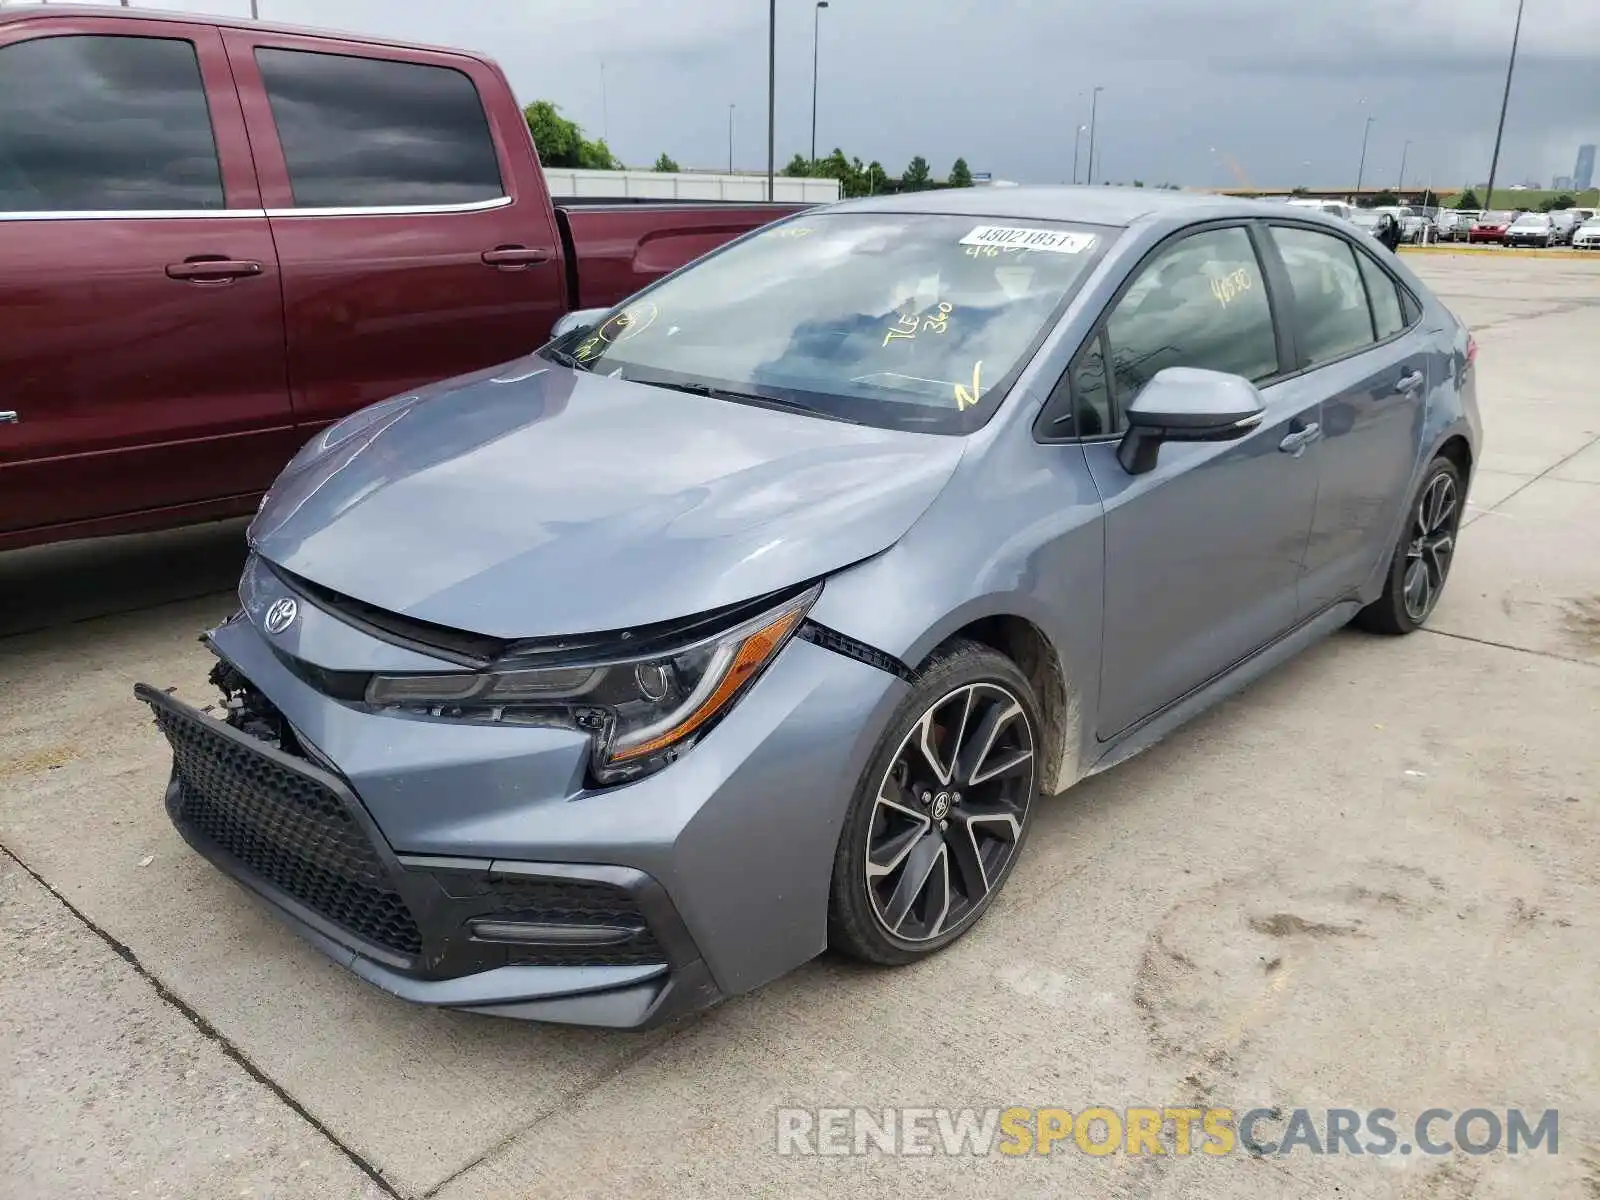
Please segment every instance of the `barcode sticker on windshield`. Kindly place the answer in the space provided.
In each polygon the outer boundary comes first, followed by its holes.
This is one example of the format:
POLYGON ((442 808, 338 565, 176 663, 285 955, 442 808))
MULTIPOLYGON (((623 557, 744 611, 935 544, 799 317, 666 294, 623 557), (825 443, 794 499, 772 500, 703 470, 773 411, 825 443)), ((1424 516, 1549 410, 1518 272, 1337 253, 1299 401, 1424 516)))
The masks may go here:
POLYGON ((1060 253, 1077 254, 1092 248, 1097 240, 1094 235, 1052 229, 1005 226, 978 226, 960 240, 959 244, 969 246, 992 247, 998 249, 1048 251, 1060 253))

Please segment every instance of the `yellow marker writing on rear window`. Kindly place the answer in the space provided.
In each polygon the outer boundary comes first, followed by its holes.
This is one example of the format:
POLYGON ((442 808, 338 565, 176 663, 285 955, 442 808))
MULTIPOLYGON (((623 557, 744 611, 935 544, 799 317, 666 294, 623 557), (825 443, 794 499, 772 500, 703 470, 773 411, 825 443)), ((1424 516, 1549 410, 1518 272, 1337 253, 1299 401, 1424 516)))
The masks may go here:
POLYGON ((954 393, 958 408, 958 412, 977 405, 981 395, 981 359, 974 366, 971 392, 960 383, 954 384, 954 393))

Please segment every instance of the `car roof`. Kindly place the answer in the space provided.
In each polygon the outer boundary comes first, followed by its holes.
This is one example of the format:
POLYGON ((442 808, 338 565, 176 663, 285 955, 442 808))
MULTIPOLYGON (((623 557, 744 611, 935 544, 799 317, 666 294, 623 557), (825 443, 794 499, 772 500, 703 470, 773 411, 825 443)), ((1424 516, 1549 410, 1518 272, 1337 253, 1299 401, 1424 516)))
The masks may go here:
POLYGON ((829 205, 829 211, 970 216, 1006 220, 1054 220, 1123 227, 1150 215, 1201 220, 1283 214, 1283 205, 1216 195, 1149 188, 1064 185, 1060 186, 978 187, 942 189, 855 199, 829 205))
MULTIPOLYGON (((439 52, 442 48, 437 45, 410 42, 386 37, 329 28, 253 20, 246 15, 233 16, 199 13, 177 10, 163 10, 83 4, 60 5, 52 7, 30 2, 21 6, 0 8, 0 24, 49 18, 57 22, 89 17, 160 21, 228 28, 246 29, 256 32, 320 37, 352 43, 399 49, 439 52)), ((464 50, 450 50, 462 57, 487 61, 483 55, 464 50)))

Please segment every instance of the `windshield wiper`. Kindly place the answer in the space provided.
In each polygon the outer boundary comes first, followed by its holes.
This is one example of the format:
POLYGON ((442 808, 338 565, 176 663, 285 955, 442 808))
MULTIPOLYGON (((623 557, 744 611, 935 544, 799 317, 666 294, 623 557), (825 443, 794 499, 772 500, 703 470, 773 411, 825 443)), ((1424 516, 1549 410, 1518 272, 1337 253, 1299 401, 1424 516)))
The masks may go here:
POLYGON ((590 369, 569 352, 552 346, 546 348, 541 352, 543 356, 560 365, 576 370, 588 371, 590 369))
POLYGON ((632 377, 629 381, 681 392, 800 414, 856 425, 864 425, 862 421, 853 418, 782 398, 710 386, 705 384, 660 381, 632 377))

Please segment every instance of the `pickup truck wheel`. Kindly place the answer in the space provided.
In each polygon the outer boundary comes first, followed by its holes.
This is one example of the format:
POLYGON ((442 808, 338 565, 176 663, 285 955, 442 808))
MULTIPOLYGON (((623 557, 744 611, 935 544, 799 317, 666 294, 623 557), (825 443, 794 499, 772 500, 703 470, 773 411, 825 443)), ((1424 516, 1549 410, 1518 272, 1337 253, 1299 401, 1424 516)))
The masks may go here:
POLYGON ((959 639, 938 650, 890 721, 852 798, 836 853, 832 876, 829 922, 829 946, 854 958, 882 965, 901 965, 927 956, 954 942, 976 923, 1006 881, 1026 838, 1037 785, 1035 754, 1040 723, 1037 703, 1028 680, 1010 660, 986 646, 959 639))

